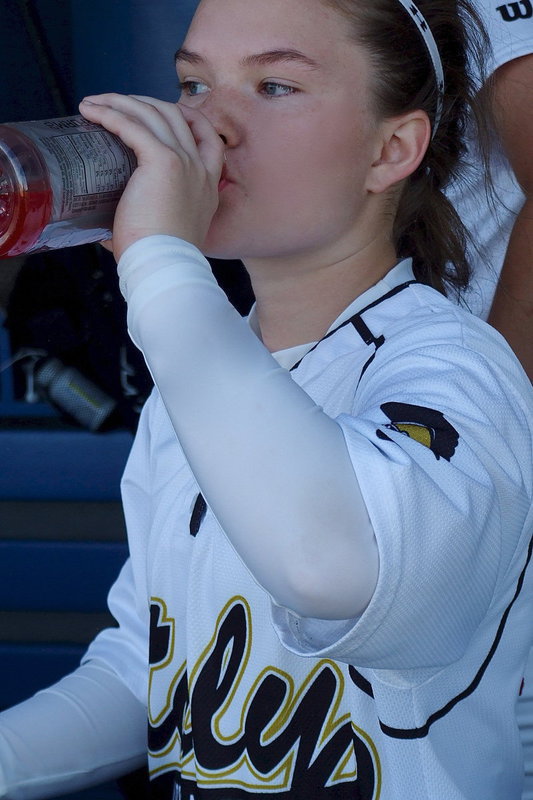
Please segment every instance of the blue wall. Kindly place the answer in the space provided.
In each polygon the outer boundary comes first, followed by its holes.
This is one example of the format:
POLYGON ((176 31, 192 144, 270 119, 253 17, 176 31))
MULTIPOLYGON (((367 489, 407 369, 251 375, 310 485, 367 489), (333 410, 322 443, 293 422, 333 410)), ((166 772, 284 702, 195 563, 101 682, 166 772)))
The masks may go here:
POLYGON ((66 96, 72 83, 71 54, 71 24, 70 3, 47 0, 26 4, 21 0, 0 0, 0 29, 2 33, 2 44, 0 54, 0 122, 40 118, 57 113, 59 104, 50 85, 42 60, 47 53, 53 60, 52 68, 61 79, 62 91, 66 96))
POLYGON ((151 95, 168 100, 177 99, 177 82, 173 60, 173 55, 182 42, 191 17, 197 4, 196 0, 159 0, 151 3, 144 0, 93 0, 72 0, 74 75, 74 86, 78 97, 86 93, 112 90, 151 95))
POLYGON ((76 113, 78 100, 85 94, 112 91, 147 94, 170 100, 177 97, 177 84, 172 56, 181 43, 198 0, 41 0, 0 0, 0 29, 3 35, 0 56, 0 122, 76 113))

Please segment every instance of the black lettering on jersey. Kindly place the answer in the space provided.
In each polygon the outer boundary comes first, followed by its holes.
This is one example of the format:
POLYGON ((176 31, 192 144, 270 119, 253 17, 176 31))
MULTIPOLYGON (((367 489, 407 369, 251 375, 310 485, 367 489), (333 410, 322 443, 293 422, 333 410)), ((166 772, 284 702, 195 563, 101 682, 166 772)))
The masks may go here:
MULTIPOLYGON (((296 686, 291 676, 273 667, 265 668, 256 678, 244 699, 241 693, 244 674, 250 670, 252 635, 250 611, 244 598, 236 598, 223 610, 214 635, 190 673, 189 683, 184 665, 174 674, 166 708, 156 717, 156 709, 150 708, 149 743, 153 765, 161 762, 161 769, 155 768, 152 775, 161 792, 154 792, 154 796, 173 798, 169 792, 169 773, 174 773, 187 798, 267 796, 277 798, 292 797, 331 800, 378 800, 381 790, 381 768, 376 748, 369 736, 353 724, 347 715, 340 716, 339 708, 344 686, 344 676, 339 667, 331 661, 316 662, 302 686, 296 686), (244 764, 251 783, 245 784, 239 771, 244 764)), ((160 635, 161 625, 156 623, 155 636, 160 635)), ((159 622, 155 612, 152 619, 159 622)))
POLYGON ((513 2, 502 5, 497 8, 505 22, 512 22, 521 19, 529 19, 533 17, 533 6, 530 0, 521 0, 518 2, 513 2))
POLYGON ((153 602, 150 608, 150 646, 149 657, 150 665, 154 665, 159 664, 165 660, 172 649, 171 642, 173 635, 173 623, 166 618, 166 607, 160 602, 153 602))
MULTIPOLYGON (((428 408, 402 403, 390 402, 382 405, 381 409, 391 422, 385 427, 406 435, 427 447, 433 452, 437 460, 441 458, 450 461, 456 450, 459 440, 459 435, 455 428, 446 420, 442 412, 428 408)), ((378 429, 377 434, 379 438, 386 439, 390 438, 378 429)))
MULTIPOLYGON (((186 722, 190 707, 186 667, 184 663, 174 674, 168 690, 166 705, 156 718, 150 718, 148 729, 148 745, 150 751, 159 752, 175 739, 179 739, 179 749, 185 756, 192 754, 192 740, 186 722)), ((168 615, 166 605, 161 599, 153 599, 150 609, 150 639, 149 656, 150 662, 149 695, 151 691, 153 682, 157 673, 171 667, 174 655, 175 622, 168 615)))
POLYGON ((162 719, 156 724, 149 724, 148 733, 148 745, 151 752, 162 752, 175 737, 179 737, 181 754, 185 759, 193 753, 193 748, 191 732, 187 730, 186 719, 189 712, 189 701, 186 670, 180 670, 179 679, 173 682, 170 708, 162 719))

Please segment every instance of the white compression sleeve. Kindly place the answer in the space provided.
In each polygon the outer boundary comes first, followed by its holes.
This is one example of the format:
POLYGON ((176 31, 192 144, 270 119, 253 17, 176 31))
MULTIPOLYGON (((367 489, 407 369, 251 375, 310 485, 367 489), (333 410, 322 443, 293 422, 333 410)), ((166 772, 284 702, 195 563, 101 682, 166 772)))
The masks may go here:
POLYGON ((134 243, 123 255, 119 265, 121 288, 127 301, 130 334, 144 354, 183 449, 207 501, 232 544, 260 584, 271 594, 275 601, 303 616, 336 619, 351 618, 361 613, 370 600, 377 580, 378 562, 376 542, 340 427, 328 417, 279 365, 231 305, 215 281, 208 262, 194 246, 169 236, 152 236, 134 243))
POLYGON ((9 800, 30 800, 50 797, 96 785, 128 773, 146 762, 146 710, 117 676, 102 663, 89 662, 52 686, 0 714, 0 797, 9 800))

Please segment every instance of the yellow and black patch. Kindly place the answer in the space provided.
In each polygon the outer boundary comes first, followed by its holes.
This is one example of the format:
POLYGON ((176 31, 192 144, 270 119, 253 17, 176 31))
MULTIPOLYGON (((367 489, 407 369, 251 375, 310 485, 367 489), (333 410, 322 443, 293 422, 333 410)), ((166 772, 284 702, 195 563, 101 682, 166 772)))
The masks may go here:
MULTIPOLYGON (((432 451, 437 459, 443 458, 449 462, 456 451, 459 440, 459 435, 455 428, 446 420, 442 412, 432 409, 409 404, 390 402, 382 405, 381 409, 391 422, 385 427, 408 436, 432 451)), ((377 435, 383 439, 388 438, 383 432, 378 430, 377 435)))

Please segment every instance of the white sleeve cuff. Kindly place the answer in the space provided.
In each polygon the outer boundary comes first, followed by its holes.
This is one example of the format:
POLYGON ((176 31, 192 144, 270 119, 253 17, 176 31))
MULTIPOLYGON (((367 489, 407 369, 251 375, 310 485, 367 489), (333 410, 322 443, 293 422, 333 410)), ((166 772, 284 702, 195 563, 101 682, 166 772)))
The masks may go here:
POLYGON ((118 264, 119 286, 128 306, 128 326, 130 335, 137 346, 143 349, 135 337, 141 313, 155 298, 175 288, 184 288, 191 280, 195 286, 202 284, 218 289, 218 285, 212 273, 209 263, 197 248, 189 242, 167 235, 153 235, 139 240, 128 247, 124 252, 118 264))

